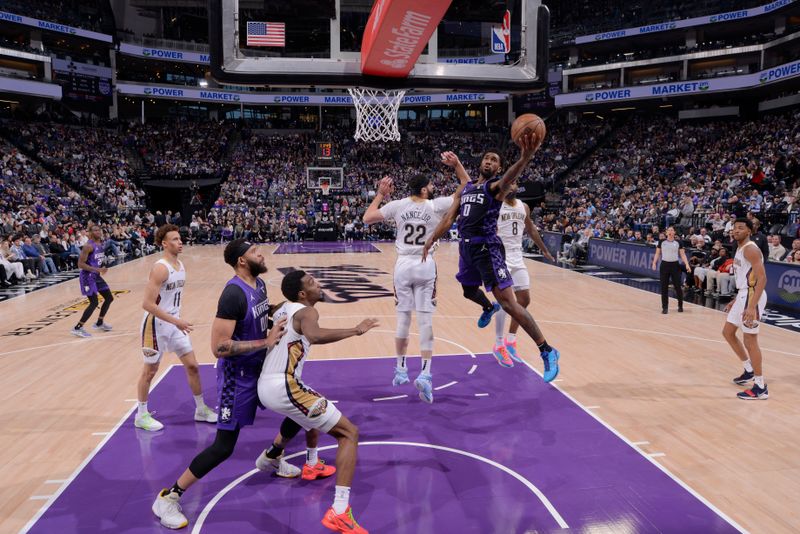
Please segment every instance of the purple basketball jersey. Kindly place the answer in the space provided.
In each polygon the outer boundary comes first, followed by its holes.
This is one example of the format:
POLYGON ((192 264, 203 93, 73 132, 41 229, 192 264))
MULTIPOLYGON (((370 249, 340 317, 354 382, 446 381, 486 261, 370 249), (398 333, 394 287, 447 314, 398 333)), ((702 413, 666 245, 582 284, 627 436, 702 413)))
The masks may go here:
MULTIPOLYGON (((92 251, 87 258, 86 263, 88 265, 96 268, 100 268, 105 258, 105 255, 103 249, 101 249, 100 245, 92 240, 87 241, 87 245, 92 246, 92 251)), ((91 271, 84 271, 88 273, 95 274, 91 271)))
POLYGON ((462 239, 480 237, 490 240, 497 237, 497 222, 502 205, 502 201, 495 199, 489 188, 491 184, 495 183, 500 178, 494 178, 478 186, 470 182, 462 192, 460 200, 460 213, 457 224, 459 235, 462 239))
MULTIPOLYGON (((244 319, 236 322, 235 329, 231 339, 238 341, 248 341, 265 339, 268 329, 268 312, 269 302, 265 283, 260 278, 256 278, 257 288, 253 288, 236 275, 225 285, 236 285, 242 289, 247 300, 247 313, 244 319)), ((224 365, 230 363, 237 365, 256 365, 260 368, 266 356, 266 348, 250 353, 245 353, 229 358, 225 358, 220 361, 224 365)))

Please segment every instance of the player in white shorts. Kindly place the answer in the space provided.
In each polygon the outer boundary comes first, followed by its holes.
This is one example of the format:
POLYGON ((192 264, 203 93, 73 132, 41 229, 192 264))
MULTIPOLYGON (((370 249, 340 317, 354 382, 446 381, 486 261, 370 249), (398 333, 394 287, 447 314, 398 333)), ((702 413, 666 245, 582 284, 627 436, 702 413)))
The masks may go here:
POLYGON ((734 259, 734 274, 737 291, 735 298, 725 307, 728 314, 723 331, 723 335, 744 365, 744 373, 732 380, 736 385, 745 385, 753 379, 754 383, 751 388, 737 394, 738 398, 745 400, 767 399, 769 395, 763 375, 761 350, 758 343, 759 321, 765 310, 767 299, 765 289, 767 282, 763 256, 757 244, 750 240, 753 230, 753 223, 748 218, 737 218, 734 223, 732 233, 738 247, 734 259), (740 327, 743 333, 743 345, 735 333, 740 327))
POLYGON ((195 421, 217 423, 217 414, 205 405, 203 398, 198 366, 188 334, 192 329, 192 323, 180 318, 181 301, 186 275, 182 262, 177 259, 183 248, 178 226, 168 224, 159 228, 155 235, 155 244, 164 247, 164 256, 153 265, 149 277, 142 305, 145 312, 141 328, 141 344, 144 361, 144 366, 137 385, 138 395, 138 410, 134 422, 136 427, 151 431, 157 431, 163 428, 163 424, 152 417, 148 409, 148 397, 151 383, 159 367, 162 356, 167 352, 174 352, 183 364, 196 406, 194 417, 195 421))
MULTIPOLYGON (((506 265, 511 275, 516 299, 520 306, 526 309, 530 302, 530 278, 522 253, 523 231, 531 237, 542 253, 548 260, 553 261, 553 257, 546 247, 530 216, 530 208, 515 196, 519 185, 515 183, 509 191, 499 212, 497 234, 501 239, 505 249, 506 265)), ((504 328, 507 312, 500 310, 496 315, 495 321, 496 339, 493 349, 493 353, 500 365, 506 367, 513 367, 513 361, 522 362, 517 353, 516 334, 520 324, 512 318, 508 335, 504 337, 504 328)))
MULTIPOLYGON (((281 290, 288 301, 274 313, 273 318, 276 322, 286 318, 285 334, 278 344, 266 357, 258 382, 258 397, 263 406, 291 419, 306 430, 315 429, 329 434, 338 440, 336 460, 336 485, 334 502, 321 521, 330 530, 343 531, 344 526, 356 524, 349 506, 349 494, 355 468, 358 439, 358 428, 323 396, 306 385, 302 380, 302 371, 312 344, 328 344, 351 337, 362 335, 380 324, 374 319, 366 319, 353 328, 343 329, 329 329, 318 326, 319 314, 314 306, 322 299, 322 291, 318 281, 303 271, 299 270, 288 273, 281 282, 281 290)), ((358 530, 352 526, 348 532, 358 530)))
POLYGON ((394 286, 397 317, 396 345, 397 363, 394 371, 393 386, 402 385, 409 382, 406 358, 412 311, 416 311, 422 360, 421 371, 414 383, 422 400, 428 403, 433 403, 431 366, 433 346, 432 315, 436 305, 436 289, 437 269, 434 261, 421 262, 425 241, 469 181, 469 177, 458 158, 453 152, 445 152, 441 154, 442 163, 454 169, 461 184, 452 196, 434 198, 434 189, 430 176, 418 173, 409 182, 410 197, 389 202, 380 208, 381 202, 393 192, 393 181, 386 176, 379 182, 378 191, 362 220, 368 225, 387 220, 393 221, 396 226, 396 242, 397 258, 394 271, 394 286))

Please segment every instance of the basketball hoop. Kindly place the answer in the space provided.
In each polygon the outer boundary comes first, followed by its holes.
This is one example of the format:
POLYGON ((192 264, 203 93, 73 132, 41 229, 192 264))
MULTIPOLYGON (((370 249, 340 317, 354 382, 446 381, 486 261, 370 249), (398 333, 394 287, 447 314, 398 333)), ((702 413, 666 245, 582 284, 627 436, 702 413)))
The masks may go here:
POLYGON ((400 103, 405 94, 405 90, 386 90, 354 87, 348 89, 356 109, 357 115, 356 133, 353 138, 369 142, 384 141, 400 141, 400 134, 398 128, 397 116, 400 103))
POLYGON ((323 196, 328 196, 330 191, 331 185, 330 179, 321 178, 319 184, 319 186, 322 192, 323 196))

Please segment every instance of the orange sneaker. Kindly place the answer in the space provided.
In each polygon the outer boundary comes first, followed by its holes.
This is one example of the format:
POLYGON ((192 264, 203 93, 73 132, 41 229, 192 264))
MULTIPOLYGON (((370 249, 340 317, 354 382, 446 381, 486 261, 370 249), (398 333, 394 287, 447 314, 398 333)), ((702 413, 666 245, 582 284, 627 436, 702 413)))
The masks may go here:
POLYGON ((314 480, 318 478, 325 478, 333 475, 336 471, 336 467, 326 465, 323 460, 319 460, 317 464, 313 466, 306 464, 303 465, 302 474, 302 480, 314 480))
POLYGON ((321 521, 324 526, 333 531, 343 534, 368 534, 368 531, 359 525, 356 521, 353 516, 351 507, 348 505, 347 509, 341 514, 337 515, 332 507, 330 507, 321 521))

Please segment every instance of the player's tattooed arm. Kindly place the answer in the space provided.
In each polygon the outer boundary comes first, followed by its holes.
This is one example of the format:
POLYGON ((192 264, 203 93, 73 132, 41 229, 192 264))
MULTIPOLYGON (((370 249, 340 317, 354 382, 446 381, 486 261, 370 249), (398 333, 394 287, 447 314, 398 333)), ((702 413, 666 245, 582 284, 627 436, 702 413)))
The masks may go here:
POLYGON ((266 338, 254 340, 231 340, 237 321, 217 318, 212 325, 212 351, 217 358, 225 358, 264 349, 271 350, 278 343, 285 332, 285 328, 286 318, 281 319, 274 324, 266 338))

